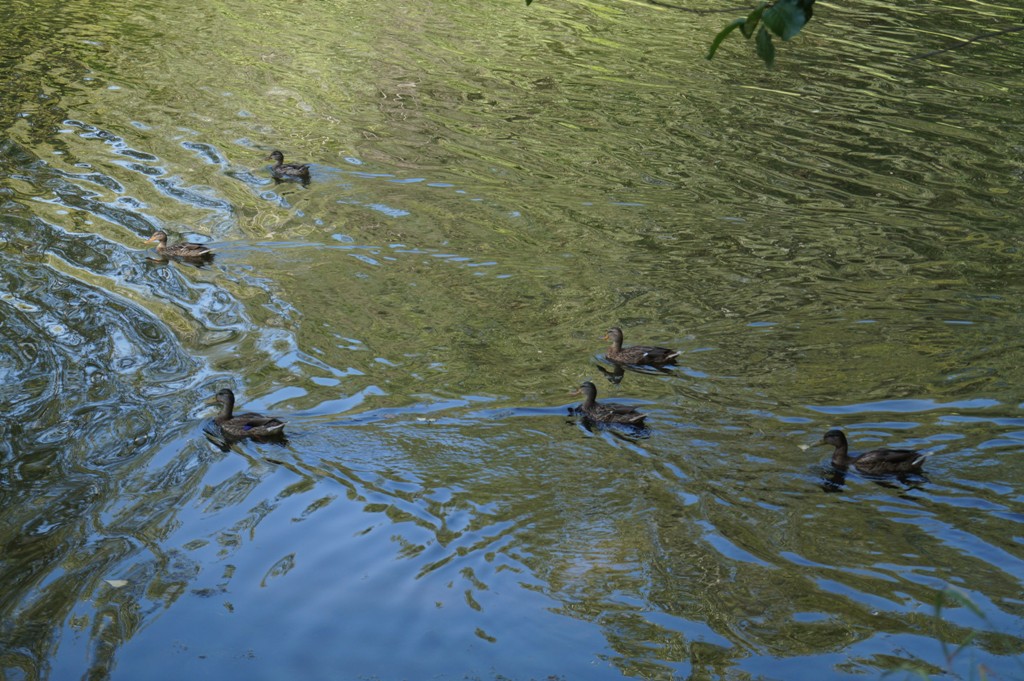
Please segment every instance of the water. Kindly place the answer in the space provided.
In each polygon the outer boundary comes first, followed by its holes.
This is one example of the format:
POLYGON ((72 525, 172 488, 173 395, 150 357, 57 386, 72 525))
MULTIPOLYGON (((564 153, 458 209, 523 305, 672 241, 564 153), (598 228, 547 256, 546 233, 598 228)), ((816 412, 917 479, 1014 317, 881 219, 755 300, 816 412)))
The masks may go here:
POLYGON ((781 47, 776 69, 762 70, 750 46, 733 39, 710 64, 702 58, 710 38, 732 15, 695 15, 628 3, 319 4, 15 2, 1 10, 0 87, 0 404, 0 677, 11 679, 349 678, 358 679, 876 678, 885 672, 1021 679, 1024 632, 1021 364, 1022 49, 1013 35, 926 60, 908 58, 1017 21, 1020 7, 820 7, 805 34, 781 47), (856 452, 888 444, 932 451, 925 479, 875 481, 853 473, 837 481, 816 441, 830 427, 844 427, 856 452), (241 406, 287 419, 287 445, 241 443, 224 450, 206 436, 214 410, 204 403, 222 387, 234 388, 241 406), (586 429, 567 414, 580 381, 595 380, 600 398, 631 403, 649 414, 646 433, 586 429), (601 335, 618 324, 632 342, 683 349, 677 369, 608 376, 601 335), (217 247, 210 267, 155 260, 142 243, 157 229, 217 247), (272 148, 314 165, 311 185, 274 184, 263 159, 272 148))

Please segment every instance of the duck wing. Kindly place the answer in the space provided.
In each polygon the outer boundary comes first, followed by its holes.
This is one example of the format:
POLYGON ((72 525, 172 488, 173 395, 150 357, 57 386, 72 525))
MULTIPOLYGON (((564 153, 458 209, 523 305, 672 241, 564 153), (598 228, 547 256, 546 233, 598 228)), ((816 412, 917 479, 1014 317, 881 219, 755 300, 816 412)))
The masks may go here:
POLYGON ((275 417, 270 417, 255 413, 243 413, 233 418, 232 421, 244 421, 244 426, 246 429, 258 427, 266 427, 270 428, 277 427, 283 427, 285 422, 275 417))
POLYGON ((854 459, 854 465, 858 470, 869 474, 902 473, 920 472, 928 455, 915 450, 905 449, 880 449, 867 452, 854 459))
POLYGON ((238 438, 251 437, 268 437, 282 434, 285 422, 274 417, 270 417, 255 413, 244 413, 225 420, 214 419, 226 435, 238 438))
POLYGON ((654 346, 629 346, 617 352, 609 351, 606 355, 610 360, 630 364, 645 365, 672 364, 681 352, 662 347, 654 346))
POLYGON ((275 174, 281 175, 300 176, 309 176, 309 164, 286 163, 278 166, 274 166, 273 170, 275 174))
POLYGON ((213 249, 201 244, 183 242, 167 248, 166 251, 167 253, 181 257, 199 257, 214 253, 213 249))
POLYGON ((643 361, 640 363, 659 364, 674 363, 676 357, 680 355, 680 351, 671 350, 667 348, 652 346, 637 346, 637 348, 643 352, 643 361))
POLYGON ((588 416, 596 421, 635 424, 641 424, 647 415, 639 412, 632 406, 606 402, 596 403, 591 407, 583 410, 584 415, 588 416))

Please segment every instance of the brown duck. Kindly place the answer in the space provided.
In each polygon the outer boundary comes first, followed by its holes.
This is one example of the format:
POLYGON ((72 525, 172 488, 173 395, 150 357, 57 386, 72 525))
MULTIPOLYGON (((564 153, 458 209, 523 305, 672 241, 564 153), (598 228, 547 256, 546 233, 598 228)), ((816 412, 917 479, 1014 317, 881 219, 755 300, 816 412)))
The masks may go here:
POLYGON ((163 231, 156 231, 145 243, 157 242, 156 249, 159 255, 183 258, 213 258, 213 249, 201 244, 182 242, 168 246, 167 243, 168 235, 163 231))
POLYGON ((310 179, 309 164, 293 163, 283 163, 284 156, 282 152, 278 150, 274 150, 267 156, 265 160, 274 160, 275 164, 271 167, 271 171, 274 177, 278 179, 296 179, 307 183, 310 179))
POLYGON ((285 422, 276 418, 254 413, 233 414, 235 399, 233 392, 229 389, 221 389, 213 399, 221 404, 221 411, 214 419, 214 423, 218 426, 226 437, 234 439, 253 438, 270 438, 283 436, 285 422))
POLYGON ((639 412, 631 406, 608 402, 598 403, 596 400, 597 388, 591 381, 585 381, 573 394, 584 394, 585 400, 579 407, 575 408, 575 413, 595 422, 621 424, 639 426, 643 425, 646 414, 639 412))
POLYGON ((883 448, 866 452, 856 457, 849 456, 846 436, 841 430, 831 429, 825 435, 818 445, 830 445, 835 447, 831 460, 833 467, 846 470, 851 464, 860 472, 871 475, 921 473, 927 455, 915 450, 883 448))
POLYGON ((662 347, 637 345, 622 348, 623 336, 622 330, 617 327, 610 328, 604 338, 612 343, 606 353, 607 359, 613 362, 624 364, 657 366, 675 363, 675 359, 681 352, 662 347))

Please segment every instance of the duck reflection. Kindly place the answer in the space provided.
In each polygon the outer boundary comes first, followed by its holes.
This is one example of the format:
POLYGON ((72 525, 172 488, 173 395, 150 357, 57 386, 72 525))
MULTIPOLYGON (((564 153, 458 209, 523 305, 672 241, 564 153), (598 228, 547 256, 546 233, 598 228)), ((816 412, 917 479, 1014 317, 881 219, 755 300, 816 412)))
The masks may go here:
POLYGON ((640 374, 653 375, 672 375, 675 373, 672 369, 661 367, 638 365, 625 365, 617 363, 612 363, 610 368, 606 367, 602 362, 598 362, 597 366, 599 370, 609 382, 615 385, 619 384, 627 371, 640 374))

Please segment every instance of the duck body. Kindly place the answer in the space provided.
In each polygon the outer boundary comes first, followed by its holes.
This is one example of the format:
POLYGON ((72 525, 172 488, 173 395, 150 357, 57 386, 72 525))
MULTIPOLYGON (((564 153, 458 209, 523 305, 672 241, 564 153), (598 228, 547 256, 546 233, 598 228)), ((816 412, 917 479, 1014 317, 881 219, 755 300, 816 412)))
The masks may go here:
POLYGON ((283 163, 284 156, 282 152, 278 150, 274 150, 267 156, 265 160, 274 160, 275 164, 271 168, 271 172, 276 179, 296 179, 304 182, 308 182, 310 178, 309 165, 297 163, 283 163))
POLYGON ((279 419, 251 412, 235 415, 233 411, 235 400, 233 393, 230 389, 221 389, 214 398, 221 404, 221 411, 214 419, 214 423, 219 427, 225 436, 233 439, 282 437, 285 422, 279 419))
POLYGON ((614 326, 605 334, 605 339, 610 339, 612 343, 606 353, 606 358, 613 362, 624 364, 661 366, 675 363, 675 359, 681 352, 662 347, 638 345, 634 346, 622 347, 623 334, 620 328, 614 326))
POLYGON ((588 381, 582 384, 575 394, 581 394, 585 395, 585 401, 573 411, 585 418, 597 423, 620 424, 635 426, 642 426, 646 416, 631 406, 608 402, 596 402, 597 388, 592 382, 588 381))
POLYGON ((866 452, 856 457, 851 457, 848 453, 848 444, 845 434, 840 430, 834 429, 828 431, 819 444, 834 446, 831 462, 835 468, 845 470, 852 466, 864 474, 873 475, 922 473, 924 463, 928 455, 915 450, 883 448, 866 452))
POLYGON ((166 233, 162 231, 156 231, 145 243, 157 242, 156 250, 160 255, 165 256, 196 259, 213 257, 213 250, 205 245, 186 242, 182 242, 168 246, 167 241, 168 237, 166 233))

